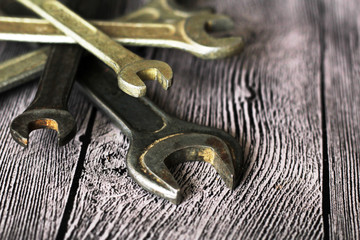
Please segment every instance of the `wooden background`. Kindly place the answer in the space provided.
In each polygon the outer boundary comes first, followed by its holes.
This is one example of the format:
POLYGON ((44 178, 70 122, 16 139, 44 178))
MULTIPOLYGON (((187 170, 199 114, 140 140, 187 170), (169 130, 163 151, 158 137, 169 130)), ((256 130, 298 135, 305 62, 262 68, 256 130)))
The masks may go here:
MULTIPOLYGON (((235 136, 243 150, 248 168, 245 180, 233 191, 229 191, 213 169, 205 163, 185 163, 172 170, 184 191, 185 201, 177 207, 141 189, 128 175, 124 159, 130 143, 125 136, 76 89, 71 93, 70 110, 76 117, 79 131, 74 140, 64 147, 58 149, 55 132, 42 130, 32 132, 28 150, 16 145, 9 134, 9 125, 12 119, 23 111, 31 101, 36 91, 36 83, 28 84, 0 95, 0 239, 243 239, 360 239, 360 101, 359 2, 355 0, 298 0, 294 1, 272 0, 198 0, 195 4, 213 6, 220 12, 230 15, 236 23, 234 34, 247 34, 248 42, 243 53, 228 59, 212 61, 201 60, 177 50, 146 48, 136 50, 147 58, 164 60, 173 67, 175 78, 173 87, 166 93, 155 85, 149 84, 148 96, 167 112, 185 120, 222 129, 235 136)), ((4 60, 37 46, 27 44, 0 42, 0 57, 4 60)), ((142 5, 137 1, 127 0, 126 13, 142 5)))

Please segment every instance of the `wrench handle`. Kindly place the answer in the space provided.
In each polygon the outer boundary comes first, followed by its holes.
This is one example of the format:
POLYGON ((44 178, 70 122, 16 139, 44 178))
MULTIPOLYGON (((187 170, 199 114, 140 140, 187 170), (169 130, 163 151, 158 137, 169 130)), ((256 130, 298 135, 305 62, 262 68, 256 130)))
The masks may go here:
POLYGON ((152 103, 147 97, 135 98, 126 94, 117 87, 117 83, 113 76, 112 72, 102 64, 92 58, 85 58, 80 64, 79 70, 76 76, 76 82, 84 93, 91 99, 94 104, 110 117, 115 124, 130 138, 137 132, 146 133, 152 133, 161 131, 167 124, 170 117, 159 108, 152 103), (90 68, 93 71, 86 71, 90 68))
MULTIPOLYGON (((176 31, 178 31, 176 27, 173 23, 137 23, 125 22, 103 21, 88 21, 98 29, 103 32, 114 40, 122 44, 141 46, 146 44, 155 46, 159 44, 160 40, 165 47, 168 41, 181 41, 183 40, 176 31)), ((66 35, 52 25, 49 21, 42 19, 30 18, 8 17, 0 16, 0 40, 37 42, 46 43, 77 43, 74 39, 66 35)))
POLYGON ((141 60, 142 58, 126 49, 99 30, 58 1, 52 0, 17 0, 41 16, 49 21, 55 26, 66 34, 74 39, 83 47, 103 61, 118 74, 125 65, 141 60))
POLYGON ((77 66, 81 56, 82 49, 76 45, 57 45, 51 47, 48 60, 47 60, 44 71, 41 77, 36 95, 32 103, 28 109, 33 109, 50 108, 66 110, 67 108, 67 103, 73 84, 75 74, 77 70, 77 66))
POLYGON ((30 53, 16 57, 12 59, 5 61, 0 64, 0 93, 4 92, 11 89, 35 79, 40 76, 45 64, 48 57, 49 51, 49 47, 45 47, 38 50, 30 52, 30 53))

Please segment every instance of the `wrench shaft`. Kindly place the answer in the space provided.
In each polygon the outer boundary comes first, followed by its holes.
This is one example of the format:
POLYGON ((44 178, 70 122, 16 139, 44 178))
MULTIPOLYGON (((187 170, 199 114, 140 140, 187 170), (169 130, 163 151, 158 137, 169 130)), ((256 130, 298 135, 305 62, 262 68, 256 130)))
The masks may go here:
POLYGON ((51 48, 48 61, 45 66, 45 70, 40 80, 37 93, 33 102, 28 109, 50 108, 66 110, 67 108, 67 101, 71 91, 75 74, 77 70, 77 66, 82 52, 82 49, 75 45, 70 46, 68 45, 56 45, 51 48))
POLYGON ((38 50, 31 52, 27 54, 16 57, 0 64, 0 93, 13 88, 27 82, 32 80, 41 75, 41 72, 44 68, 49 52, 49 47, 45 47, 38 50))
POLYGON ((58 1, 50 0, 37 1, 23 0, 18 0, 22 3, 44 18, 52 22, 53 25, 75 40, 86 49, 102 60, 119 75, 121 67, 136 61, 141 60, 141 58, 131 52, 118 44, 105 34, 86 21, 85 21, 58 1))
POLYGON ((81 83, 81 87, 86 90, 84 92, 113 120, 113 122, 119 126, 127 136, 131 138, 135 132, 140 133, 152 133, 160 131, 166 124, 168 117, 164 112, 145 97, 139 98, 133 98, 118 90, 116 86, 116 81, 113 81, 111 77, 103 77, 109 75, 104 67, 100 65, 93 59, 89 59, 85 63, 81 63, 78 76, 77 81, 81 83), (90 78, 86 71, 88 67, 92 69, 90 78), (98 81, 94 81, 94 79, 98 79, 98 81))
MULTIPOLYGON (((181 37, 176 34, 176 26, 173 24, 145 23, 109 22, 111 21, 91 21, 89 22, 117 42, 132 45, 155 44, 163 39, 162 44, 167 45, 166 41, 180 41, 181 37)), ((74 39, 65 35, 46 20, 30 18, 0 17, 0 39, 4 40, 49 43, 77 43, 74 39)))

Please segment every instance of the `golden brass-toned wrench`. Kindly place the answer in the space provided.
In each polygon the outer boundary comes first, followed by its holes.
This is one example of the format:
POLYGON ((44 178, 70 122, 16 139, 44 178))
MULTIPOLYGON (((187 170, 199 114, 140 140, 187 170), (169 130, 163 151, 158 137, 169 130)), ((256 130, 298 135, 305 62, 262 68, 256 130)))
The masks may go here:
MULTIPOLYGON (((172 23, 160 22, 140 22, 126 22, 126 20, 112 21, 90 21, 90 23, 116 41, 122 44, 132 46, 146 46, 176 48, 182 50, 187 51, 200 58, 207 59, 216 59, 231 56, 241 51, 244 44, 243 38, 237 37, 215 38, 209 35, 206 31, 223 31, 231 29, 233 25, 232 21, 226 16, 217 14, 205 13, 199 15, 195 15, 172 23)), ((76 43, 76 41, 70 37, 65 35, 46 20, 30 18, 4 17, 0 17, 0 40, 48 43, 76 43)))
POLYGON ((172 70, 169 65, 163 62, 154 60, 145 60, 118 44, 105 34, 70 10, 61 3, 55 0, 17 0, 32 10, 39 15, 51 22, 53 25, 72 38, 87 50, 91 52, 113 69, 117 75, 119 87, 126 93, 137 98, 146 94, 146 86, 142 80, 157 80, 165 90, 171 86, 172 77, 173 75, 172 70))
MULTIPOLYGON (((189 11, 183 9, 171 0, 152 0, 145 6, 125 16, 119 18, 114 21, 90 21, 93 25, 115 40, 122 44, 136 46, 147 46, 177 48, 189 52, 198 57, 205 59, 214 59, 226 57, 236 54, 242 50, 244 43, 243 38, 239 37, 213 38, 208 32, 226 31, 233 29, 233 23, 231 19, 224 15, 214 14, 208 9, 189 11)), ((48 43, 75 43, 76 41, 70 37, 65 35, 46 20, 41 19, 27 18, 0 17, 0 39, 4 40, 37 42, 48 43)))

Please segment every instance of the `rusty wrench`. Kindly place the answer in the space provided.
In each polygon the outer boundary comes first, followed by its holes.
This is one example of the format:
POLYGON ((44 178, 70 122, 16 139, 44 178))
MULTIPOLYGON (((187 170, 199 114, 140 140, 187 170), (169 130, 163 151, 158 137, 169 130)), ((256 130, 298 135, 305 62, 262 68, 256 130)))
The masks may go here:
POLYGON ((38 14, 52 23, 56 27, 75 40, 83 47, 92 53, 107 64, 117 75, 119 87, 126 93, 135 97, 143 96, 146 92, 146 86, 143 80, 157 80, 165 90, 171 86, 173 74, 171 67, 164 62, 153 60, 145 60, 137 55, 126 49, 114 41, 108 36, 93 26, 88 22, 69 9, 61 3, 55 0, 17 0, 38 14))
MULTIPOLYGON (((132 98, 116 88, 116 83, 107 69, 91 58, 80 64, 80 69, 76 78, 80 84, 81 88, 99 108, 103 110, 123 131, 131 139, 131 145, 127 157, 127 165, 130 175, 145 189, 176 204, 180 203, 182 198, 179 186, 169 171, 167 167, 185 161, 204 161, 213 165, 228 187, 232 189, 237 186, 244 172, 244 164, 242 151, 237 141, 228 134, 218 129, 201 126, 183 121, 169 116, 157 107, 146 97, 138 98, 132 98)), ((17 73, 11 76, 14 81, 10 81, 0 78, 0 93, 5 89, 5 84, 1 85, 1 82, 12 82, 11 86, 15 86, 16 81, 21 81, 21 77, 26 77, 29 72, 33 72, 29 65, 30 64, 21 57, 11 60, 11 64, 17 64, 17 73)), ((37 50, 31 55, 27 55, 35 61, 37 66, 43 66, 44 62, 42 55, 47 54, 47 52, 37 50), (41 56, 36 59, 36 55, 41 56)), ((11 69, 11 65, 8 61, 5 65, 11 69)))
MULTIPOLYGON (((67 108, 67 102, 74 82, 74 78, 83 49, 76 45, 57 45, 51 47, 46 65, 42 76, 40 80, 37 93, 33 101, 27 109, 13 120, 10 126, 11 135, 16 142, 25 147, 28 145, 28 140, 30 132, 36 129, 43 128, 53 129, 58 132, 58 142, 60 146, 64 145, 74 137, 76 132, 76 122, 67 108)), ((95 4, 91 4, 86 14, 94 14, 96 9, 95 4)), ((70 3, 74 5, 78 3, 74 1, 70 3)))

